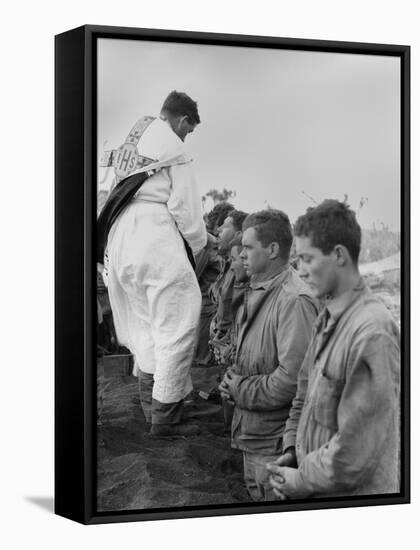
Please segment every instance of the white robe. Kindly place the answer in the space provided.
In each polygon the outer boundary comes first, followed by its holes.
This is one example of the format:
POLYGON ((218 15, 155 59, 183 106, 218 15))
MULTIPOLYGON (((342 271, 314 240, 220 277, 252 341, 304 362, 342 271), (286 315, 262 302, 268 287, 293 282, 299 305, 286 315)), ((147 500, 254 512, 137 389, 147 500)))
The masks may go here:
POLYGON ((139 154, 158 160, 142 170, 148 170, 161 167, 159 171, 147 179, 132 202, 123 212, 112 227, 108 239, 108 289, 117 335, 120 343, 128 347, 133 354, 141 370, 154 374, 153 397, 162 403, 174 403, 184 398, 192 389, 190 370, 201 306, 201 294, 195 274, 187 256, 181 233, 195 254, 205 246, 207 237, 203 219, 201 199, 191 168, 191 162, 185 152, 183 143, 163 120, 156 119, 145 131, 138 145, 139 154))

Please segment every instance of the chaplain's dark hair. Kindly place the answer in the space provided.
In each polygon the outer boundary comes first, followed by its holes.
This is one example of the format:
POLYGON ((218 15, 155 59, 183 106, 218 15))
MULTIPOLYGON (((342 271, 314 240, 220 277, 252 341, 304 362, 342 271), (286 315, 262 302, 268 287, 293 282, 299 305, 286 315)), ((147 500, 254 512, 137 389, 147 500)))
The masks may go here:
POLYGON ((198 112, 197 103, 186 94, 182 92, 178 92, 174 90, 168 95, 163 104, 161 112, 170 114, 174 116, 188 116, 189 122, 195 124, 200 124, 200 117, 198 112))
POLYGON ((325 254, 329 254, 337 245, 341 245, 347 248, 353 263, 357 264, 360 252, 361 244, 361 229, 357 221, 355 213, 347 204, 336 200, 327 199, 317 206, 309 208, 306 213, 298 218, 294 226, 294 230, 295 236, 302 237, 310 237, 312 246, 319 249, 325 254))
POLYGON ((227 217, 228 217, 232 218, 232 222, 234 227, 236 231, 242 231, 242 226, 244 221, 248 215, 248 214, 242 211, 238 210, 234 210, 230 212, 229 212, 227 217))
POLYGON ((217 230, 224 222, 227 216, 231 214, 229 213, 234 210, 234 206, 230 203, 226 201, 221 201, 213 207, 213 209, 208 213, 207 218, 207 230, 212 233, 215 234, 217 230))
POLYGON ((244 233, 246 229, 253 227, 255 230, 257 240, 265 247, 274 242, 278 243, 280 251, 281 259, 288 260, 293 239, 291 225, 288 217, 283 211, 272 209, 267 209, 248 215, 243 224, 242 229, 244 233))

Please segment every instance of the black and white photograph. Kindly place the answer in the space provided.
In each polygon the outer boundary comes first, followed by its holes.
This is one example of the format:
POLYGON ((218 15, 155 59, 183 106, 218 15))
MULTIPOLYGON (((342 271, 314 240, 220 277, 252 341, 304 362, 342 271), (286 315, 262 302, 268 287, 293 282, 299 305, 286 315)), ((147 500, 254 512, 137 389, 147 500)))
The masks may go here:
POLYGON ((238 2, 176 0, 63 3, 21 0, 3 9, 2 164, 2 452, 1 547, 8 549, 73 550, 135 548, 161 550, 255 549, 280 546, 293 550, 411 549, 418 537, 420 436, 419 298, 416 282, 420 276, 419 155, 420 40, 416 3, 355 0, 350 4, 326 0, 238 2))
POLYGON ((96 509, 98 513, 182 509, 236 509, 259 503, 281 505, 346 501, 403 495, 404 478, 402 392, 405 368, 401 353, 401 332, 404 328, 401 299, 404 235, 401 216, 404 188, 402 178, 402 57, 391 52, 347 51, 301 46, 263 47, 146 39, 99 37, 96 46, 96 305, 96 509))

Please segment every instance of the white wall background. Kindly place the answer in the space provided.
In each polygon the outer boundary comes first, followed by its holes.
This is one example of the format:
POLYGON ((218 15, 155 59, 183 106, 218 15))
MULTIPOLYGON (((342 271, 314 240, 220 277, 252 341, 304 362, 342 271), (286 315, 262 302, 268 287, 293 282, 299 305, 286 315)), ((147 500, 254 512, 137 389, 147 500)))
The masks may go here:
MULTIPOLYGON (((53 491, 53 102, 53 35, 86 23, 307 38, 408 44, 412 44, 412 194, 413 214, 419 204, 417 153, 419 149, 418 122, 418 100, 420 96, 418 19, 414 1, 358 0, 348 3, 325 0, 227 2, 223 0, 189 2, 185 0, 144 2, 124 0, 113 2, 94 0, 82 3, 41 0, 9 3, 2 10, 1 54, 2 58, 1 110, 2 192, 0 226, 2 261, 0 295, 2 329, 1 380, 1 429, 0 540, 3 548, 43 548, 50 549, 147 547, 162 548, 252 548, 261 547, 366 549, 413 548, 418 540, 419 494, 419 377, 418 373, 419 349, 413 337, 412 369, 413 425, 412 455, 413 505, 277 514, 84 527, 53 515, 49 510, 53 491)), ((415 252, 419 230, 419 216, 413 216, 413 282, 419 279, 419 255, 415 252)), ((419 331, 418 312, 419 296, 418 284, 413 286, 412 335, 419 331)))

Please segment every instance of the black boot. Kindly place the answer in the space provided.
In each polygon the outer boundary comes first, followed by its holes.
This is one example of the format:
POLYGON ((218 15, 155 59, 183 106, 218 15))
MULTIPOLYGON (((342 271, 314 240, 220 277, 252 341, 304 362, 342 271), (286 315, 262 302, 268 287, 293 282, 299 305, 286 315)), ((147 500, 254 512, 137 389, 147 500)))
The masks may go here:
POLYGON ((150 432, 151 437, 164 438, 170 438, 194 436, 198 434, 200 430, 198 425, 186 422, 183 418, 184 404, 183 400, 173 403, 162 403, 153 398, 152 401, 152 424, 150 432))

